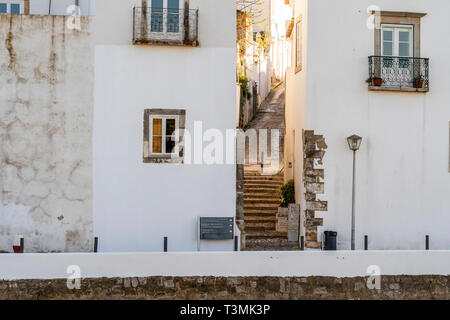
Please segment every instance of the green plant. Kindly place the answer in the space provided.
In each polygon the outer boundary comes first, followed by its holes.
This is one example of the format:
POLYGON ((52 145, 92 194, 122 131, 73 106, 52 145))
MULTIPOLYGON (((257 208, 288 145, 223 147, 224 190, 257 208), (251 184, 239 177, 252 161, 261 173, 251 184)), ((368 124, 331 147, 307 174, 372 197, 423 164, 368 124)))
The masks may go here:
POLYGON ((246 76, 242 75, 239 78, 239 82, 241 90, 241 93, 244 98, 248 100, 249 99, 251 98, 251 95, 249 87, 249 80, 246 76))
POLYGON ((418 84, 422 84, 425 80, 424 76, 420 75, 421 76, 416 76, 413 81, 413 83, 417 85, 418 84))
POLYGON ((281 205, 281 207, 287 208, 290 203, 295 203, 295 184, 293 179, 291 179, 285 184, 281 187, 281 192, 283 201, 281 205))

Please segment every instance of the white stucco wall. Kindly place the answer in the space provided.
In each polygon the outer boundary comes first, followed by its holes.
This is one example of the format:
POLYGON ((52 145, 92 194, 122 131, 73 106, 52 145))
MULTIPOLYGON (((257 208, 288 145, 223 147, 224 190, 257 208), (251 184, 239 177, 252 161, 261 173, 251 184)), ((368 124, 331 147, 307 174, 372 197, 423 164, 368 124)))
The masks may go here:
MULTIPOLYGON (((76 0, 30 0, 30 14, 40 14, 44 15, 48 14, 57 15, 68 15, 67 8, 70 6, 76 4, 76 0)), ((78 2, 80 7, 81 15, 86 16, 94 15, 95 5, 95 0, 79 0, 78 2)))
POLYGON ((381 278, 385 275, 448 275, 450 271, 450 251, 370 251, 358 252, 342 251, 336 252, 328 251, 322 252, 250 252, 228 253, 221 252, 195 253, 118 253, 54 254, 0 254, 0 280, 43 279, 63 279, 73 276, 73 267, 68 270, 68 266, 79 266, 81 278, 145 277, 158 276, 210 276, 221 277, 246 276, 269 277, 301 277, 318 276, 344 278, 349 277, 367 277, 374 274, 374 266, 378 268, 381 278))
POLYGON ((91 151, 93 94, 93 50, 90 39, 90 19, 81 18, 81 31, 67 30, 65 17, 10 15, 0 15, 0 45, 0 251, 11 251, 15 235, 24 235, 26 252, 71 251, 86 251, 92 249, 92 155, 91 151))
POLYGON ((368 57, 374 53, 374 32, 366 27, 367 9, 374 2, 367 0, 351 0, 343 2, 320 0, 308 2, 309 8, 307 50, 308 54, 307 80, 306 99, 305 127, 325 135, 329 148, 325 157, 325 199, 329 201, 329 211, 323 214, 315 214, 325 218, 323 230, 338 230, 338 247, 350 248, 352 157, 345 138, 352 134, 358 134, 364 138, 361 148, 357 155, 356 236, 357 248, 363 248, 363 236, 368 234, 370 249, 424 249, 426 235, 430 235, 430 246, 435 249, 449 248, 450 240, 448 226, 450 222, 450 175, 448 167, 449 151, 449 131, 450 109, 447 104, 450 98, 448 74, 450 70, 449 54, 450 45, 439 38, 450 31, 450 24, 446 16, 450 6, 447 1, 401 0, 396 2, 383 0, 376 3, 382 10, 428 13, 422 20, 421 41, 421 56, 430 58, 430 93, 418 93, 369 92, 365 80, 368 76, 368 57))
MULTIPOLYGON (((197 216, 235 216, 235 165, 198 165, 150 164, 142 162, 144 108, 186 109, 186 129, 193 133, 194 121, 203 121, 203 129, 216 128, 222 131, 235 128, 236 108, 235 6, 233 2, 202 0, 191 1, 190 7, 199 9, 199 47, 132 46, 132 7, 141 1, 101 0, 96 2, 95 37, 95 79, 94 154, 94 232, 99 238, 99 251, 163 251, 163 236, 169 237, 169 251, 197 251, 197 216)), ((201 250, 233 250, 233 241, 219 242, 202 242, 201 250)))

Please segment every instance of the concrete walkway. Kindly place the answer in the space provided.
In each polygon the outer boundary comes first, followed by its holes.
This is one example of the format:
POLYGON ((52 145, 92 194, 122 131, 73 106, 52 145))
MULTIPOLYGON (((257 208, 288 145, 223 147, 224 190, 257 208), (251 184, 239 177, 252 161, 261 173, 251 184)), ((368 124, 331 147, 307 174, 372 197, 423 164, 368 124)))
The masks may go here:
POLYGON ((281 83, 272 89, 268 96, 258 109, 254 118, 249 124, 247 130, 256 129, 258 136, 258 143, 257 148, 250 148, 246 144, 246 154, 245 171, 260 171, 261 154, 264 150, 260 147, 259 138, 261 138, 261 129, 267 129, 267 154, 265 154, 263 161, 264 163, 263 174, 277 174, 283 167, 283 150, 285 119, 285 88, 284 83, 281 83), (277 139, 276 135, 273 133, 276 129, 279 134, 278 146, 275 145, 272 151, 272 145, 277 139), (252 162, 251 159, 257 159, 257 163, 252 162), (276 157, 276 153, 278 153, 278 157, 276 157))

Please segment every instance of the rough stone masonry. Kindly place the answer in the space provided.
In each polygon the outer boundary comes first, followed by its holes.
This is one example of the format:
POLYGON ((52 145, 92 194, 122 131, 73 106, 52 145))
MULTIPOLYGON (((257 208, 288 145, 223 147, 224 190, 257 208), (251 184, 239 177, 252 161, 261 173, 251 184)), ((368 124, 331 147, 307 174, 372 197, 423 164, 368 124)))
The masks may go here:
POLYGON ((303 133, 303 153, 304 157, 303 166, 303 177, 305 189, 305 198, 306 202, 305 215, 305 228, 306 232, 305 241, 305 247, 310 248, 321 248, 322 244, 318 239, 318 227, 323 225, 323 218, 318 218, 314 215, 316 211, 328 211, 328 202, 319 200, 317 198, 317 194, 324 194, 324 168, 316 168, 316 164, 322 166, 323 164, 322 160, 328 147, 323 136, 321 135, 315 135, 314 131, 310 130, 305 130, 303 133))
POLYGON ((198 299, 253 300, 257 299, 322 300, 346 299, 357 300, 380 300, 439 299, 446 300, 450 299, 449 286, 450 276, 429 275, 417 276, 400 275, 402 276, 382 276, 380 289, 370 289, 367 285, 367 278, 363 277, 347 278, 321 277, 149 277, 81 279, 81 289, 68 289, 67 279, 53 280, 36 280, 0 281, 0 300, 7 299, 175 299, 194 300, 198 299))
POLYGON ((0 15, 0 251, 11 251, 15 234, 22 234, 25 239, 25 252, 89 251, 92 247, 92 144, 93 80, 93 52, 89 18, 81 17, 81 30, 72 30, 67 27, 67 18, 62 16, 18 15, 0 15))

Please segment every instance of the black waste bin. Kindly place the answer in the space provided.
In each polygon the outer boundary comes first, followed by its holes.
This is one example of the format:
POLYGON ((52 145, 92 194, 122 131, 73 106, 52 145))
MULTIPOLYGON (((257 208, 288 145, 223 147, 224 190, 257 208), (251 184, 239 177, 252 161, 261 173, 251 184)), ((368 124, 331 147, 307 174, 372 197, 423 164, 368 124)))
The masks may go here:
POLYGON ((337 232, 331 231, 325 231, 324 234, 325 237, 324 250, 337 250, 337 232))

